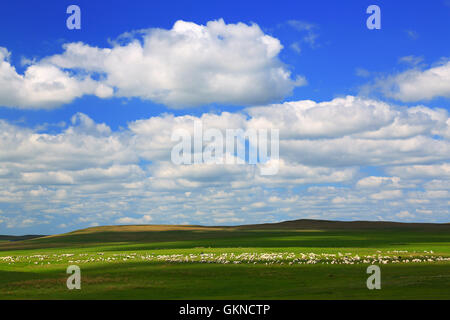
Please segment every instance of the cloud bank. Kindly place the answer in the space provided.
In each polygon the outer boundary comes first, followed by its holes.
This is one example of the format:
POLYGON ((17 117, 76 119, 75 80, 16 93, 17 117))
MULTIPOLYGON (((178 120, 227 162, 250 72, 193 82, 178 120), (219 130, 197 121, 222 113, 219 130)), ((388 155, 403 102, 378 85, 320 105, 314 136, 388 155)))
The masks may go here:
MULTIPOLYGON (((440 97, 446 98, 450 98, 450 61, 447 59, 437 65, 424 70, 417 68, 410 69, 401 73, 380 79, 374 83, 365 87, 363 91, 380 91, 384 96, 404 102, 408 102, 425 101, 440 97)), ((420 61, 413 61, 418 59, 410 56, 402 58, 407 62, 411 62, 415 64, 420 63, 420 61)))
POLYGON ((450 153, 449 116, 446 110, 420 106, 405 108, 374 100, 349 96, 323 102, 295 101, 261 107, 252 107, 240 113, 205 113, 200 116, 176 116, 167 114, 131 122, 125 130, 112 131, 107 125, 95 122, 85 114, 75 114, 68 125, 58 133, 42 133, 0 120, 0 228, 14 229, 49 224, 71 229, 90 225, 120 223, 169 223, 224 224, 266 222, 298 218, 392 220, 449 221, 449 168, 450 153), (280 128, 280 169, 276 176, 261 176, 253 165, 213 165, 209 164, 175 165, 170 161, 171 148, 175 143, 170 140, 172 131, 181 128, 192 131, 194 121, 202 121, 204 129, 251 128, 280 128))

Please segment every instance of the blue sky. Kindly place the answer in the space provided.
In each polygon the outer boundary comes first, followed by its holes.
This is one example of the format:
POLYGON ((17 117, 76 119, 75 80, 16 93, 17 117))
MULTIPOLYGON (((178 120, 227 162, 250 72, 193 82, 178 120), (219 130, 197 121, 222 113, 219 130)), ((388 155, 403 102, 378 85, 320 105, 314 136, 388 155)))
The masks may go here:
MULTIPOLYGON (((360 68, 373 72, 390 74, 395 71, 406 69, 407 65, 399 64, 399 58, 411 55, 423 57, 425 63, 434 63, 450 51, 450 43, 442 39, 446 30, 450 30, 449 9, 442 0, 429 3, 422 1, 377 1, 382 9, 382 30, 370 31, 364 26, 368 15, 364 10, 374 1, 275 1, 231 1, 224 3, 217 1, 195 1, 189 4, 184 1, 114 1, 106 3, 102 1, 77 1, 82 11, 82 29, 74 31, 65 27, 66 14, 65 10, 71 1, 15 1, 7 4, 8 10, 3 10, 0 22, 0 37, 2 44, 12 52, 12 61, 18 71, 23 71, 20 62, 22 57, 39 58, 62 52, 62 43, 81 41, 94 46, 109 47, 108 39, 113 39, 127 31, 149 28, 170 28, 179 19, 203 24, 211 20, 222 18, 228 23, 257 23, 266 33, 278 38, 285 47, 280 55, 283 62, 287 63, 291 70, 308 76, 308 86, 297 88, 288 99, 310 99, 322 101, 331 99, 337 96, 357 93, 360 86, 368 80, 357 76, 356 70, 360 68), (316 25, 314 32, 317 36, 315 47, 302 41, 307 32, 297 31, 288 24, 289 20, 300 20, 316 25), (289 48, 292 43, 301 42, 301 55, 289 48), (409 31, 417 36, 408 36, 409 31)), ((66 120, 76 112, 84 112, 97 121, 105 122, 115 128, 126 125, 127 121, 158 114, 167 110, 164 106, 147 101, 143 102, 136 99, 127 102, 126 113, 121 99, 102 101, 85 97, 52 112, 25 113, 0 108, 1 117, 17 119, 24 117, 32 124, 50 120, 57 122, 66 120)), ((449 107, 448 100, 431 101, 430 106, 449 107)), ((175 113, 180 114, 209 110, 207 106, 200 109, 184 110, 175 113)), ((213 109, 227 110, 227 106, 221 105, 213 109)))
MULTIPOLYGON (((124 223, 179 223, 230 224, 275 221, 298 218, 387 220, 448 222, 449 145, 450 41, 450 1, 445 1, 179 1, 20 1, 6 1, 0 13, 0 44, 4 66, 0 71, 0 109, 4 145, 0 155, 0 233, 56 233, 93 225, 124 223), (285 171, 270 181, 226 168, 168 169, 167 150, 148 141, 164 141, 176 122, 188 121, 188 115, 207 121, 214 114, 219 124, 251 126, 262 119, 281 131, 280 157, 285 161, 285 171), (185 60, 167 62, 163 58, 179 50, 174 24, 181 19, 211 33, 216 28, 231 36, 228 51, 216 51, 215 42, 199 42, 202 46, 191 49, 218 54, 209 61, 180 53, 185 60), (43 89, 32 89, 23 76, 37 66, 37 78, 50 74, 50 65, 70 94, 49 102, 43 89), (142 65, 131 65, 133 40, 143 46, 146 40, 158 41, 164 48, 154 47, 142 65), (237 94, 232 82, 217 91, 204 82, 208 71, 214 76, 229 76, 234 81, 244 81, 241 93, 237 94), (251 69, 248 83, 243 80, 245 66, 261 57, 260 39, 263 35, 271 39, 266 49, 276 53, 251 69), (81 9, 81 30, 67 30, 66 25, 66 7, 76 3, 81 9), (368 30, 366 9, 371 3, 381 7, 381 30, 368 30), (121 66, 85 66, 85 61, 107 60, 110 48, 121 66), (158 75, 177 73, 177 83, 165 85, 158 75), (286 79, 281 76, 265 81, 276 69, 290 74, 286 79), (315 111, 306 115, 306 99, 317 103, 315 111), (115 144, 95 153, 95 145, 103 146, 116 138, 115 144), (133 35, 120 45, 114 43, 126 32, 133 35), (191 94, 196 103, 183 103, 183 97, 191 94), (43 145, 31 144, 36 135, 41 135, 43 145), (80 53, 81 47, 96 53, 80 53), (234 64, 226 59, 235 53, 234 64), (242 31, 248 37, 243 40, 238 36, 242 31), (68 53, 78 52, 75 60, 68 53), (213 27, 211 21, 223 21, 213 27), (165 96, 169 89, 175 96, 165 96), (9 85, 14 76, 17 84, 9 85), (338 128, 349 128, 343 134, 338 128), (342 146, 334 152, 331 146, 342 146), (76 141, 84 141, 77 149, 76 141), (155 29, 164 30, 156 36, 155 29), (129 51, 120 53, 121 46, 129 51), (211 65, 221 65, 216 71, 211 65), (31 159, 21 158, 21 152, 31 159), (124 76, 130 70, 136 73, 124 76), (144 34, 132 32, 146 30, 144 34)), ((43 79, 39 84, 40 88, 57 83, 43 79)))

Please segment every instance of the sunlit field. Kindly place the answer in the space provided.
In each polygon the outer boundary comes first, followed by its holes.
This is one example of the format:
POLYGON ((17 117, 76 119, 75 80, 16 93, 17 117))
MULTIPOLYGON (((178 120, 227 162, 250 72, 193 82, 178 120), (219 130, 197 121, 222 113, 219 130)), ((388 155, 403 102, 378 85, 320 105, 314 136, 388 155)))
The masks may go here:
POLYGON ((236 227, 160 226, 123 226, 91 228, 61 235, 12 242, 0 241, 0 298, 5 299, 450 299, 450 225, 419 225, 368 223, 335 223, 298 221, 279 224, 236 227), (367 267, 373 263, 381 267, 381 290, 367 290, 367 267), (68 290, 66 286, 67 275, 66 270, 69 265, 78 265, 81 269, 81 290, 68 290))

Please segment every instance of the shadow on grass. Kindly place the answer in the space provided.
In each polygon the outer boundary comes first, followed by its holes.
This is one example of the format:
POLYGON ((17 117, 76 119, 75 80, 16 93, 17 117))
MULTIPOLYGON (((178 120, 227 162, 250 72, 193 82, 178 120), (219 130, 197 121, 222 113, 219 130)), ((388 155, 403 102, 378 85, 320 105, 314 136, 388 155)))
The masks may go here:
POLYGON ((399 247, 418 244, 424 245, 431 244, 450 244, 450 232, 435 232, 415 230, 388 230, 304 231, 306 232, 287 230, 288 231, 277 230, 269 231, 265 230, 199 231, 186 230, 168 231, 136 232, 99 232, 91 234, 69 234, 56 237, 37 239, 16 243, 0 244, 0 251, 29 249, 64 248, 90 248, 98 246, 111 246, 103 250, 112 251, 172 249, 182 249, 203 247, 208 248, 237 248, 241 247, 266 248, 288 247, 335 248, 382 248, 399 247))
POLYGON ((403 298, 418 299, 449 298, 450 275, 448 265, 393 265, 383 266, 383 290, 367 290, 365 283, 367 277, 365 265, 305 265, 283 266, 245 265, 177 264, 157 264, 142 262, 121 263, 94 265, 82 265, 81 290, 67 290, 64 282, 67 276, 62 267, 49 272, 21 272, 13 271, 0 274, 9 278, 0 291, 0 297, 14 299, 20 298, 31 299, 377 299, 381 298, 396 299, 403 298))

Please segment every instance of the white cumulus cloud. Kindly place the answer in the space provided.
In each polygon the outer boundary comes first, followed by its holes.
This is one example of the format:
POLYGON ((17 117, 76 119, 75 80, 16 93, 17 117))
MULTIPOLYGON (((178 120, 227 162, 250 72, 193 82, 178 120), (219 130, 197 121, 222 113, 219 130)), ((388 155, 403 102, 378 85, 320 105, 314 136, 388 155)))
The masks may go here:
POLYGON ((450 98, 450 62, 448 59, 435 66, 425 69, 414 68, 401 73, 377 80, 374 84, 365 87, 363 91, 378 90, 387 97, 406 102, 410 102, 428 100, 439 97, 450 98))
POLYGON ((77 113, 57 132, 44 133, 0 119, 0 227, 19 228, 59 220, 54 225, 64 224, 69 229, 97 224, 176 223, 205 224, 222 221, 233 223, 252 223, 301 218, 344 219, 410 219, 432 221, 448 221, 449 211, 450 177, 449 173, 450 147, 448 131, 449 117, 445 110, 421 106, 406 108, 363 98, 345 97, 322 102, 294 101, 276 105, 249 108, 241 112, 205 113, 199 116, 166 114, 129 122, 128 127, 117 131, 102 123, 98 123, 85 114, 77 113), (183 129, 192 134, 194 122, 200 122, 205 130, 214 128, 223 133, 230 128, 280 130, 279 169, 275 176, 261 176, 258 165, 222 165, 210 164, 176 165, 170 161, 171 149, 176 143, 169 138, 174 130, 183 129), (332 114, 336 122, 330 121, 326 114, 332 114), (395 216, 404 211, 414 215, 395 216), (26 220, 35 224, 21 224, 26 220))
POLYGON ((278 56, 283 47, 278 39, 264 33, 257 24, 248 25, 244 23, 227 24, 221 19, 203 25, 179 20, 170 29, 149 29, 131 33, 124 45, 114 41, 112 48, 98 48, 80 42, 64 44, 64 53, 46 57, 38 61, 30 61, 23 75, 17 73, 9 61, 10 53, 4 48, 0 48, 0 106, 27 108, 52 108, 69 103, 78 97, 85 95, 95 95, 100 98, 119 97, 135 97, 177 108, 196 106, 214 103, 242 105, 250 105, 263 104, 278 101, 289 95, 295 87, 305 85, 307 80, 301 75, 292 76, 287 66, 282 63, 278 56))

